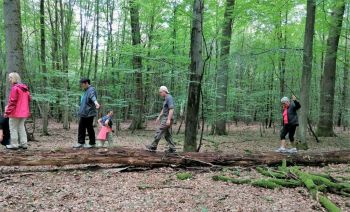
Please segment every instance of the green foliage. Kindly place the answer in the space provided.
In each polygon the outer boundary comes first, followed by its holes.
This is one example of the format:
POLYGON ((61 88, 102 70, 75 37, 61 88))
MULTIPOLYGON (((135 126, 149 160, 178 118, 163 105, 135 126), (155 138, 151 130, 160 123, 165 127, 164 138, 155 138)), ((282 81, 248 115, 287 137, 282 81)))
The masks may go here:
POLYGON ((187 172, 180 172, 182 173, 177 173, 176 176, 178 180, 187 180, 192 178, 193 177, 191 173, 187 172))
MULTIPOLYGON (((74 117, 81 92, 78 82, 80 77, 85 76, 90 77, 97 90, 99 99, 102 105, 102 113, 106 107, 114 108, 118 120, 129 119, 132 115, 131 106, 136 103, 135 94, 134 71, 131 64, 132 55, 136 54, 142 57, 143 66, 142 71, 145 96, 144 118, 152 118, 161 109, 162 100, 157 93, 159 85, 167 85, 176 101, 176 117, 180 117, 180 111, 184 111, 187 99, 190 29, 192 14, 192 1, 188 0, 177 1, 141 0, 136 1, 140 8, 140 20, 142 39, 142 44, 135 48, 131 44, 130 14, 128 8, 128 1, 109 0, 108 11, 106 4, 95 5, 90 1, 74 1, 64 2, 63 15, 67 16, 69 3, 73 3, 73 17, 68 51, 68 74, 62 70, 62 30, 60 25, 55 26, 55 1, 46 1, 45 7, 46 55, 47 74, 42 73, 40 55, 39 5, 37 1, 22 0, 21 8, 24 50, 26 67, 24 82, 29 84, 35 101, 34 107, 39 103, 50 103, 50 114, 60 121, 67 94, 70 111, 70 116, 74 117), (100 30, 98 60, 94 62, 96 41, 95 10, 99 6, 100 30), (55 35, 58 45, 57 58, 54 58, 55 35), (48 84, 44 89, 42 83, 45 77, 48 84), (108 19, 113 11, 113 20, 108 19), (112 31, 109 31, 109 24, 112 24, 112 31), (68 89, 64 88, 68 81, 68 89), (85 46, 80 46, 83 40, 85 46), (98 68, 94 70, 95 62, 98 68), (86 32, 81 32, 86 28, 86 32)), ((231 52, 229 57, 227 111, 221 114, 216 114, 216 78, 221 48, 220 43, 224 9, 224 1, 207 0, 205 4, 203 34, 211 57, 206 65, 202 85, 204 97, 204 117, 209 127, 218 119, 225 118, 229 121, 264 122, 269 119, 278 125, 280 118, 279 90, 280 78, 280 53, 286 53, 285 82, 298 96, 302 64, 302 51, 306 9, 305 1, 263 1, 259 4, 254 0, 236 1, 234 12, 233 34, 231 44, 231 52), (280 31, 286 43, 286 50, 277 37, 280 31)), ((314 47, 313 77, 311 81, 310 118, 314 121, 318 115, 319 103, 319 84, 330 18, 329 10, 334 6, 334 1, 326 0, 317 4, 314 47)), ((342 110, 341 101, 345 48, 339 48, 335 108, 335 114, 342 110)), ((0 85, 1 95, 5 97, 5 48, 4 37, 3 12, 0 6, 0 59, 1 81, 0 85)), ((345 121, 350 117, 350 112, 346 109, 342 115, 345 121)), ((341 35, 340 47, 345 45, 345 35, 341 35)), ((288 90, 282 95, 291 96, 292 91, 288 90)), ((58 5, 58 20, 60 15, 58 5)), ((208 52, 204 51, 204 58, 208 52)), ((33 114, 39 116, 43 114, 33 114)))

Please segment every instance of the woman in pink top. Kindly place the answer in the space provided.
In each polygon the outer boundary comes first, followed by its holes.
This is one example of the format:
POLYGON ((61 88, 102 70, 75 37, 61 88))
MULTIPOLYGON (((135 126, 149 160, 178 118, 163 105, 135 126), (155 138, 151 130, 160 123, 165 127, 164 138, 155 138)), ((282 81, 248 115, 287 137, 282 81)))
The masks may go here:
POLYGON ((280 148, 275 151, 279 152, 283 152, 296 153, 297 149, 295 147, 290 149, 286 149, 286 138, 285 138, 287 134, 289 135, 289 139, 293 147, 294 145, 294 136, 296 129, 296 128, 299 124, 298 121, 297 110, 301 108, 301 106, 294 95, 292 97, 292 101, 291 103, 288 97, 282 97, 281 102, 283 107, 283 111, 282 116, 283 114, 283 127, 280 134, 281 144, 280 148))
POLYGON ((8 101, 8 105, 6 106, 5 113, 5 117, 9 118, 10 133, 11 139, 11 144, 6 146, 6 148, 11 149, 19 149, 17 148, 27 149, 27 136, 25 128, 25 121, 30 115, 30 104, 31 98, 29 90, 27 85, 21 83, 21 79, 18 73, 13 72, 9 74, 9 80, 11 84, 11 89, 8 101))

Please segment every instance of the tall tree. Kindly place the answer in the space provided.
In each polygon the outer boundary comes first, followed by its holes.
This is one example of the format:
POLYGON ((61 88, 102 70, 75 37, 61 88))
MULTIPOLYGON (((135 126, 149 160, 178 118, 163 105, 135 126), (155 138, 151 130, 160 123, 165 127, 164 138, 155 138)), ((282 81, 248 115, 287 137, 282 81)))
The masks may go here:
POLYGON ((337 55, 338 45, 342 27, 343 18, 345 7, 345 0, 339 0, 334 3, 335 5, 331 15, 327 45, 323 75, 321 79, 320 102, 320 106, 319 119, 317 133, 320 136, 328 137, 331 136, 335 136, 333 129, 333 117, 335 86, 336 69, 337 55))
POLYGON ((227 95, 228 77, 229 65, 230 45, 232 34, 233 17, 233 13, 235 2, 235 0, 226 0, 226 6, 224 16, 224 22, 222 26, 221 48, 220 59, 220 66, 217 73, 217 77, 216 84, 217 90, 216 103, 217 117, 215 129, 215 134, 220 135, 226 135, 226 114, 225 116, 226 109, 227 95))
POLYGON ((350 82, 349 69, 350 67, 349 62, 348 49, 348 45, 349 25, 349 16, 350 4, 348 4, 346 19, 346 25, 345 42, 344 59, 343 80, 343 85, 341 105, 340 111, 342 111, 342 122, 344 129, 344 130, 349 126, 350 122, 350 106, 349 108, 350 100, 350 93, 349 86, 350 82))
POLYGON ((199 108, 201 93, 201 83, 203 72, 202 46, 203 42, 202 38, 203 22, 203 14, 204 0, 194 0, 193 7, 191 38, 190 51, 191 63, 189 67, 189 81, 188 94, 186 116, 185 140, 184 145, 184 151, 188 152, 192 151, 196 151, 197 145, 197 136, 198 118, 199 108))
POLYGON ((312 64, 313 50, 313 46, 315 19, 316 4, 315 0, 307 0, 307 9, 305 29, 304 39, 303 62, 302 74, 301 83, 300 98, 302 106, 301 110, 300 119, 300 125, 299 129, 300 133, 300 139, 303 144, 306 144, 306 139, 307 123, 309 115, 309 106, 310 88, 310 84, 312 73, 312 64))
MULTIPOLYGON (((46 47, 45 26, 45 0, 40 0, 40 51, 41 69, 43 76, 42 86, 44 90, 47 86, 47 77, 46 56, 46 47)), ((48 121, 48 117, 49 103, 45 101, 44 102, 42 106, 42 134, 44 135, 48 135, 48 126, 49 122, 48 121)))
POLYGON ((25 66, 23 50, 22 35, 21 12, 20 4, 20 0, 4 0, 3 3, 4 19, 5 33, 6 55, 6 62, 7 66, 6 69, 8 73, 12 72, 16 72, 22 75, 25 73, 25 66))
POLYGON ((135 74, 136 90, 135 97, 136 95, 136 101, 133 107, 133 117, 132 122, 129 128, 133 130, 138 129, 143 129, 143 117, 144 105, 143 107, 144 101, 143 87, 142 72, 142 59, 140 55, 139 50, 141 42, 140 26, 139 19, 139 7, 138 3, 134 0, 129 0, 131 25, 132 39, 133 51, 133 56, 132 63, 135 74))
POLYGON ((72 3, 71 0, 67 1, 69 2, 65 4, 64 5, 63 0, 60 0, 60 17, 61 31, 62 53, 62 71, 64 75, 65 76, 63 81, 65 93, 64 92, 63 119, 63 128, 65 129, 69 129, 69 106, 68 91, 70 90, 69 86, 68 67, 69 67, 68 60, 68 56, 70 41, 71 32, 71 28, 73 13, 72 3))
MULTIPOLYGON (((283 20, 282 11, 280 11, 280 17, 279 22, 277 28, 278 32, 277 33, 277 38, 279 45, 280 50, 279 55, 279 60, 278 67, 279 71, 280 89, 280 97, 283 97, 285 94, 286 85, 285 81, 286 81, 285 77, 286 67, 286 56, 287 42, 287 29, 286 25, 288 24, 288 8, 287 7, 284 16, 284 20, 283 20), (283 22, 284 21, 284 30, 285 28, 284 34, 282 30, 283 22)), ((285 6, 288 7, 288 2, 286 2, 285 6)))
POLYGON ((100 7, 99 0, 96 0, 95 4, 95 8, 96 24, 96 34, 95 53, 94 74, 94 78, 96 84, 97 82, 97 76, 98 62, 99 48, 100 30, 100 25, 99 27, 100 21, 100 7))

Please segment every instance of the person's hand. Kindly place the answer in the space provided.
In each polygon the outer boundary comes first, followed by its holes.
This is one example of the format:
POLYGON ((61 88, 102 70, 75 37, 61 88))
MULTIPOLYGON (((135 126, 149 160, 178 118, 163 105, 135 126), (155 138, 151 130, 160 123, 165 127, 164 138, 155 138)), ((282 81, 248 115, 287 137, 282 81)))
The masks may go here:
POLYGON ((4 118, 8 118, 8 117, 5 113, 3 116, 4 118))
POLYGON ((159 115, 156 120, 156 123, 159 123, 160 119, 159 115))
POLYGON ((99 109, 100 108, 100 104, 99 103, 95 103, 96 109, 99 109))
POLYGON ((292 95, 292 99, 293 101, 297 100, 297 99, 295 95, 292 95))
POLYGON ((169 127, 171 124, 171 120, 168 119, 166 123, 167 126, 169 127))

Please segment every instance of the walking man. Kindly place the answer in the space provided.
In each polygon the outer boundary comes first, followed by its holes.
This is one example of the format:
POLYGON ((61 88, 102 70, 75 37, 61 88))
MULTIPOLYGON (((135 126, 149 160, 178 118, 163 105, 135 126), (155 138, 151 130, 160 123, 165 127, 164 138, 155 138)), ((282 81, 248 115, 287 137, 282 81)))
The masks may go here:
POLYGON ((97 100, 96 93, 96 91, 94 87, 90 85, 90 80, 86 78, 82 78, 80 81, 80 85, 83 90, 85 91, 81 99, 79 112, 78 114, 80 118, 79 124, 78 135, 78 143, 73 146, 73 148, 82 148, 80 147, 90 148, 94 147, 96 143, 95 136, 95 132, 93 126, 93 122, 94 118, 97 114, 97 110, 100 106, 97 100), (85 144, 85 140, 86 132, 87 130, 89 137, 89 144, 85 144))
POLYGON ((150 145, 146 145, 146 147, 148 151, 156 151, 157 149, 158 144, 163 135, 164 135, 166 140, 168 144, 168 150, 165 151, 168 153, 172 153, 176 152, 175 144, 174 144, 171 132, 171 127, 173 122, 174 110, 175 107, 173 97, 170 95, 168 90, 166 86, 161 86, 159 90, 159 92, 160 96, 164 98, 163 107, 157 119, 157 124, 159 121, 160 125, 159 127, 156 131, 155 136, 153 141, 150 145))

